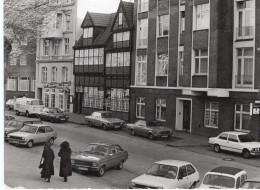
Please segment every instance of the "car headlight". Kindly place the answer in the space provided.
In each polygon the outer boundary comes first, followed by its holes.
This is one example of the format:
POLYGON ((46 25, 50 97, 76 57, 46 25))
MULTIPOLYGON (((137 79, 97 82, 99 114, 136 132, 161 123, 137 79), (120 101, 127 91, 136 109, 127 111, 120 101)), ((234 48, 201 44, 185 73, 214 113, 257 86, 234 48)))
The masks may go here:
POLYGON ((71 164, 74 164, 75 162, 75 160, 71 160, 71 164))
POLYGON ((136 185, 134 184, 136 183, 130 182, 130 186, 134 186, 133 187, 136 185))
POLYGON ((96 167, 97 165, 98 164, 94 162, 93 161, 92 166, 96 167))
POLYGON ((25 140, 25 137, 22 137, 22 140, 25 140))
POLYGON ((253 148, 252 151, 260 151, 260 148, 253 148))
POLYGON ((10 135, 7 135, 8 138, 10 138, 10 135))

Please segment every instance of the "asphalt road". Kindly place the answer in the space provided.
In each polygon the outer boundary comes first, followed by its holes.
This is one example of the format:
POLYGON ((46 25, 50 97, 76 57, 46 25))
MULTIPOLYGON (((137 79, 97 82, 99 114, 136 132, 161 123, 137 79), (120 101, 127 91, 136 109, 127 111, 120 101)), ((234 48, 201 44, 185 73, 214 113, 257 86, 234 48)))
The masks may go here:
POLYGON ((136 138, 131 136, 119 134, 112 131, 105 131, 95 128, 91 128, 85 125, 79 125, 68 123, 49 123, 58 134, 58 137, 55 142, 53 148, 56 156, 55 161, 55 176, 51 178, 51 183, 44 182, 40 177, 38 166, 42 151, 43 145, 36 145, 30 149, 22 147, 16 147, 5 142, 5 149, 4 153, 5 163, 5 184, 11 187, 40 188, 114 188, 128 188, 129 182, 135 177, 144 173, 154 161, 168 159, 173 159, 189 161, 199 170, 201 180, 206 172, 218 166, 231 166, 241 168, 247 171, 249 178, 260 174, 260 168, 235 161, 224 161, 221 156, 217 157, 203 154, 168 146, 141 138, 136 138), (124 169, 120 170, 112 169, 107 171, 103 177, 98 177, 93 174, 80 174, 73 172, 73 176, 69 178, 68 183, 64 183, 62 178, 58 177, 59 167, 59 158, 57 154, 59 150, 59 144, 65 140, 69 141, 74 155, 84 148, 88 143, 95 142, 101 142, 116 143, 120 145, 129 152, 129 158, 124 165, 124 169))

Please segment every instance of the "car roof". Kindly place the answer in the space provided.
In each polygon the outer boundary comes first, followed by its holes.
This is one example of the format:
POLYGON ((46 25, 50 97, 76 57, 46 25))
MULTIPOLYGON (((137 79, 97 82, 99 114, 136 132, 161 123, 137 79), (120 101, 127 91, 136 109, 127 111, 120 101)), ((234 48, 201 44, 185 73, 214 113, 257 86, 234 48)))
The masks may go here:
POLYGON ((17 118, 13 120, 15 121, 19 121, 23 122, 30 121, 42 121, 38 119, 28 118, 17 118))
POLYGON ((170 165, 179 166, 177 167, 189 164, 192 164, 189 162, 178 160, 163 160, 155 162, 155 163, 159 164, 170 165))
MULTIPOLYGON (((238 131, 228 131, 226 132, 222 132, 225 133, 226 133, 234 135, 242 135, 247 134, 249 133, 238 131)), ((222 134, 223 133, 221 133, 221 134, 222 134)))
POLYGON ((49 125, 43 124, 28 124, 26 125, 38 127, 45 126, 51 127, 49 125))
POLYGON ((235 175, 245 170, 243 170, 243 169, 231 167, 225 166, 221 166, 217 167, 211 170, 210 172, 220 173, 222 174, 235 175))

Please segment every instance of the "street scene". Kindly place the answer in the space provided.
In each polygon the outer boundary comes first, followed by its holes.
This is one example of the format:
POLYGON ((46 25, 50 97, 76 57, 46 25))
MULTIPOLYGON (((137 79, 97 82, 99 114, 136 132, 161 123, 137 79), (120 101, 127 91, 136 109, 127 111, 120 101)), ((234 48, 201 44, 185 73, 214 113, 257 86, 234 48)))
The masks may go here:
POLYGON ((3 94, 4 104, 4 151, 4 188, 44 189, 71 189, 75 188, 108 189, 208 189, 212 188, 223 189, 260 189, 260 27, 260 0, 232 0, 226 1, 210 0, 5 0, 3 4, 4 10, 4 90, 3 94))

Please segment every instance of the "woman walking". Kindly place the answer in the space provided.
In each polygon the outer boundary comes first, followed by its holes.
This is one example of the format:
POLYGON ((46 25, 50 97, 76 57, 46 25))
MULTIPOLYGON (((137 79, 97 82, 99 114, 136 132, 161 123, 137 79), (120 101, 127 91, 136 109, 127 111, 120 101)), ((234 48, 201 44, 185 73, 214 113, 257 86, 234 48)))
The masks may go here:
POLYGON ((55 156, 53 150, 51 149, 51 145, 48 141, 46 144, 45 142, 44 149, 42 154, 43 164, 41 174, 41 178, 45 178, 45 181, 47 178, 47 182, 50 182, 51 175, 54 175, 54 167, 53 163, 55 156))
POLYGON ((66 141, 65 141, 61 143, 60 148, 61 146, 58 156, 61 157, 60 166, 60 170, 59 175, 60 177, 64 177, 64 182, 67 182, 67 177, 72 175, 71 160, 71 151, 69 143, 66 141))

